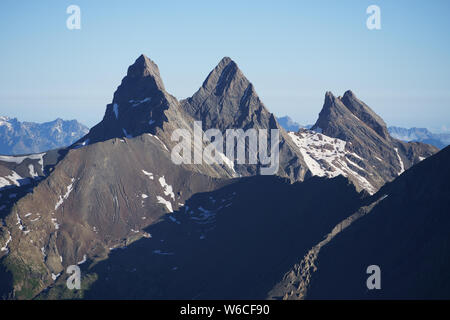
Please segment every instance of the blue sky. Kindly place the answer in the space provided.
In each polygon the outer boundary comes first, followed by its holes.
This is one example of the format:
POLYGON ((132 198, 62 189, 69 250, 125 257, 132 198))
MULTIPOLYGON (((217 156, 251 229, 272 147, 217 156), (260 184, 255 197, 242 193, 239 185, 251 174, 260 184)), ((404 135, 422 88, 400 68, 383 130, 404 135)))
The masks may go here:
POLYGON ((145 1, 83 0, 35 1, 1 0, 0 5, 0 114, 25 120, 42 122, 59 117, 70 119, 75 118, 91 126, 100 121, 108 103, 130 64, 143 52, 158 64, 167 90, 178 98, 190 97, 199 87, 207 75, 223 56, 230 56, 254 85, 259 95, 269 110, 279 116, 287 114, 302 124, 314 123, 322 106, 325 92, 329 90, 338 96, 350 89, 384 118, 388 125, 427 127, 436 130, 450 126, 450 9, 450 1, 383 1, 379 0, 301 1, 233 1, 145 1), (67 30, 66 25, 66 9, 71 3, 81 7, 81 30, 67 30), (381 30, 367 30, 366 25, 366 8, 373 3, 381 8, 381 30))

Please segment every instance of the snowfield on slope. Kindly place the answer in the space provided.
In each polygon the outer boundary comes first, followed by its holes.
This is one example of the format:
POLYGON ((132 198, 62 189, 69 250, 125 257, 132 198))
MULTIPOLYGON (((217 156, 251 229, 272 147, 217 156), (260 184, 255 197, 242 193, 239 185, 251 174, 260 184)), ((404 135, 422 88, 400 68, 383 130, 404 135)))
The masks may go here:
POLYGON ((333 178, 339 175, 346 177, 352 177, 357 180, 360 186, 366 190, 372 195, 376 190, 366 178, 357 171, 364 171, 366 170, 349 158, 363 159, 355 153, 346 150, 346 146, 347 142, 336 138, 332 138, 320 133, 308 130, 304 130, 300 132, 287 132, 298 148, 313 176, 333 178), (359 170, 352 169, 352 167, 357 169, 359 170))

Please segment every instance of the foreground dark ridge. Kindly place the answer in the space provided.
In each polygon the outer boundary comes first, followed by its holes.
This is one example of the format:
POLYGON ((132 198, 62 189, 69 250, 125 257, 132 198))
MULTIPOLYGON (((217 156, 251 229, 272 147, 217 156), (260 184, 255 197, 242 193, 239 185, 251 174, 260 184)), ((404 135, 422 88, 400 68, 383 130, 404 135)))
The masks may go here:
POLYGON ((450 299, 450 280, 447 273, 450 268, 449 246, 450 240, 448 230, 450 226, 450 170, 448 164, 450 160, 450 146, 440 152, 410 169, 398 178, 385 186, 372 198, 375 202, 368 208, 357 213, 358 220, 354 220, 346 229, 336 233, 325 242, 315 246, 305 258, 302 264, 295 266, 273 290, 272 294, 288 299, 308 298, 312 299, 450 299), (373 263, 381 267, 382 289, 369 291, 365 285, 368 276, 365 272, 366 268, 373 263))

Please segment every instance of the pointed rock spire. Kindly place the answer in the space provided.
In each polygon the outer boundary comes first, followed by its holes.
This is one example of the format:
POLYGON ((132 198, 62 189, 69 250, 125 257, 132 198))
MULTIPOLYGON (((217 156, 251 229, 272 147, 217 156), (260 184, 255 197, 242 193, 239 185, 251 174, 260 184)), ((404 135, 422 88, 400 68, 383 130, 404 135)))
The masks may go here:
POLYGON ((128 68, 127 76, 130 77, 143 77, 141 78, 149 77, 153 78, 161 89, 165 89, 161 79, 158 66, 150 59, 146 56, 142 54, 136 59, 135 63, 128 68))
MULTIPOLYGON (((316 124, 311 128, 314 130, 320 128, 325 130, 324 133, 334 137, 340 131, 341 137, 348 136, 342 133, 342 130, 362 125, 361 122, 366 126, 373 130, 378 136, 385 140, 389 140, 390 138, 386 125, 382 118, 375 113, 370 107, 356 97, 356 95, 351 91, 349 90, 345 92, 344 97, 336 97, 330 92, 326 92, 324 104, 316 124)), ((354 133, 356 131, 352 129, 354 133)))
POLYGON ((133 64, 128 67, 127 74, 122 80, 120 85, 115 92, 112 103, 108 105, 103 120, 90 130, 92 131, 85 138, 91 142, 103 141, 115 137, 130 137, 139 135, 146 132, 153 132, 157 126, 161 126, 163 122, 167 120, 164 111, 179 102, 165 91, 164 85, 160 75, 158 66, 150 59, 144 55, 140 55, 133 64))
POLYGON ((237 83, 240 87, 248 86, 249 82, 245 77, 236 64, 232 59, 228 57, 224 57, 214 69, 210 73, 202 85, 202 89, 208 92, 213 92, 217 95, 222 95, 227 88, 234 87, 231 83, 237 83))
POLYGON ((121 84, 118 88, 114 95, 113 103, 123 103, 132 100, 139 101, 165 91, 164 85, 160 75, 158 66, 150 59, 144 55, 140 55, 136 60, 128 69, 126 77, 124 77, 121 84))
POLYGON ((311 129, 317 131, 321 132, 329 136, 337 137, 343 139, 345 138, 341 133, 339 129, 341 127, 345 124, 344 119, 351 121, 350 116, 351 114, 348 110, 343 104, 340 99, 334 96, 332 92, 326 91, 323 107, 319 114, 319 117, 315 124, 311 129))
POLYGON ((194 118, 203 121, 205 128, 218 128, 222 130, 239 127, 251 127, 258 122, 260 124, 255 127, 264 127, 263 123, 269 123, 270 112, 264 106, 257 95, 253 85, 250 82, 243 74, 234 61, 228 57, 224 57, 218 64, 209 74, 200 89, 190 98, 183 101, 182 106, 184 110, 194 118))
POLYGON ((355 94, 351 90, 347 90, 341 100, 342 102, 352 114, 362 121, 384 139, 389 139, 390 137, 387 127, 385 123, 382 118, 375 113, 372 109, 363 102, 357 98, 355 94))

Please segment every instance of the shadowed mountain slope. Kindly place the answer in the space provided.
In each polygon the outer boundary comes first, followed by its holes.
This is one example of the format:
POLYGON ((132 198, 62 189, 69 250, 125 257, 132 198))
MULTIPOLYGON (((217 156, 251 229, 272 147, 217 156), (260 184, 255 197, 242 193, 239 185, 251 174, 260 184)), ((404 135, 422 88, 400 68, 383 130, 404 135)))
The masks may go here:
POLYGON ((450 297, 449 257, 450 239, 448 231, 450 224, 450 170, 448 164, 450 160, 450 146, 442 151, 414 166, 392 182, 380 189, 378 193, 366 201, 366 205, 358 211, 360 215, 353 215, 353 222, 347 219, 348 223, 335 231, 323 245, 315 245, 308 255, 288 273, 272 292, 287 299, 424 299, 446 299, 450 297), (378 265, 381 270, 381 290, 367 290, 366 281, 369 276, 365 271, 369 265, 378 265))

